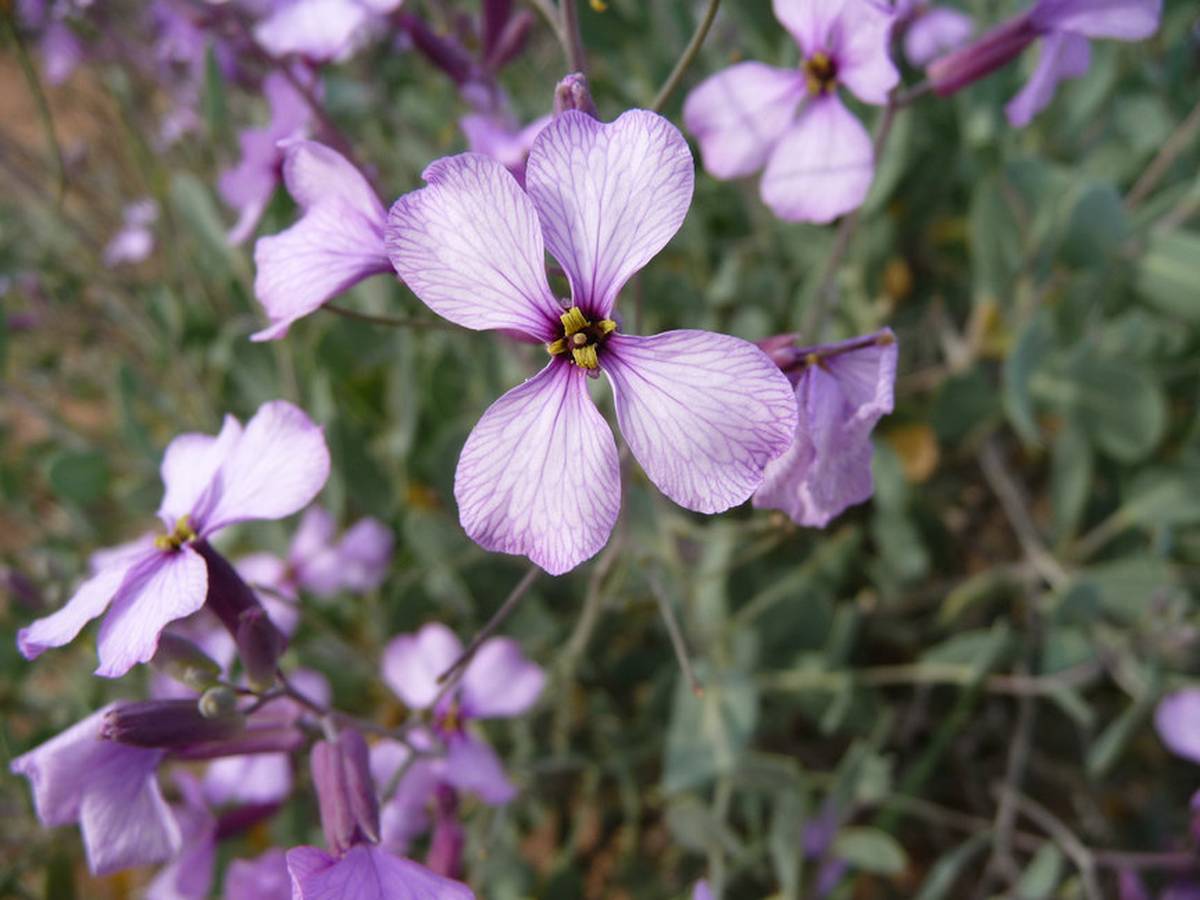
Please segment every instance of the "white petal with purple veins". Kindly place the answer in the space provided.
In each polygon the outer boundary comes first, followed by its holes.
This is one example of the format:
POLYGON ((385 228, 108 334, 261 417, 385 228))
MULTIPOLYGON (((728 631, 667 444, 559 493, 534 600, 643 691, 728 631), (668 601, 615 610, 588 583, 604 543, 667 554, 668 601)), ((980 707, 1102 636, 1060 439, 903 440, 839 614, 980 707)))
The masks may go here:
POLYGON ((752 344, 731 336, 684 329, 648 337, 613 335, 605 346, 601 364, 612 383, 620 428, 635 457, 658 488, 681 506, 708 514, 722 511, 745 501, 760 484, 764 467, 789 447, 796 429, 797 413, 790 384, 770 359, 752 344))

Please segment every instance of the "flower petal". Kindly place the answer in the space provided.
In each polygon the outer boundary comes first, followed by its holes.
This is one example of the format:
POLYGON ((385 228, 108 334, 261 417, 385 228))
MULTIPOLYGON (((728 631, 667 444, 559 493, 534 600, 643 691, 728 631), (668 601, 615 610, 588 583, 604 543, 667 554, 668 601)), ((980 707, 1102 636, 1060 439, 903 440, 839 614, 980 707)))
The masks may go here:
POLYGON ((704 80, 687 96, 683 109, 683 119, 686 127, 699 141, 704 167, 711 175, 720 179, 738 178, 753 173, 764 165, 772 148, 793 122, 799 104, 806 91, 803 75, 797 70, 780 69, 757 62, 742 62, 704 80))
POLYGON ((294 226, 276 235, 258 239, 255 249, 255 294, 266 310, 272 324, 252 337, 258 341, 283 337, 291 323, 319 308, 325 302, 369 276, 392 271, 384 242, 385 210, 363 175, 341 155, 317 142, 296 139, 286 143, 283 171, 285 185, 305 213, 294 226))
POLYGON ((891 39, 895 18, 893 13, 876 0, 846 0, 844 11, 838 22, 833 38, 836 43, 831 49, 837 69, 837 80, 864 102, 879 105, 886 103, 888 94, 899 82, 901 76, 890 56, 891 39))
POLYGON ((831 45, 835 29, 854 0, 773 0, 773 10, 776 17, 797 43, 806 57, 818 52, 829 52, 834 49, 831 45))
POLYGON ((392 531, 379 520, 368 517, 357 522, 344 533, 336 548, 336 556, 339 562, 341 585, 349 591, 363 593, 373 590, 380 586, 385 578, 390 564, 394 540, 392 531))
POLYGON ((230 862, 225 879, 224 890, 224 900, 291 900, 291 888, 286 859, 286 852, 278 848, 272 848, 252 860, 236 859, 230 862))
POLYGON ((462 326, 476 330, 499 329, 520 332, 537 341, 551 341, 561 333, 560 308, 547 285, 542 234, 534 206, 508 171, 496 160, 477 154, 463 154, 435 161, 422 174, 428 186, 400 197, 389 212, 386 240, 388 253, 395 269, 412 291, 434 312, 462 326))
POLYGON ((462 692, 463 714, 470 718, 511 717, 524 713, 534 705, 544 686, 545 674, 542 668, 528 659, 517 642, 508 638, 492 638, 483 643, 468 666, 462 678, 462 692))
POLYGON ((866 198, 874 173, 872 142, 865 128, 835 95, 812 100, 802 111, 796 124, 779 142, 769 160, 761 183, 761 196, 776 215, 785 220, 826 223, 859 207, 866 198))
POLYGON ((166 861, 176 855, 182 847, 182 838, 175 818, 163 797, 153 772, 145 773, 142 761, 129 758, 119 764, 90 769, 89 773, 91 782, 81 802, 80 824, 90 871, 99 875, 139 866, 166 861))
POLYGON ((368 9, 355 0, 294 0, 290 3, 277 4, 274 11, 255 26, 254 37, 267 52, 276 57, 282 57, 294 54, 300 55, 313 62, 325 62, 346 59, 356 48, 357 42, 368 19, 368 9))
POLYGON ((218 470, 213 489, 207 496, 193 526, 204 537, 236 522, 257 519, 271 520, 289 516, 308 504, 323 487, 329 474, 330 459, 322 428, 313 423, 303 411, 286 401, 271 401, 260 407, 218 470))
POLYGON ((210 804, 217 805, 236 803, 262 805, 280 803, 291 793, 292 777, 290 757, 285 753, 262 753, 221 758, 210 763, 204 776, 203 787, 205 797, 210 804))
POLYGON ((209 487, 218 469, 242 434, 242 426, 234 416, 226 415, 220 433, 215 436, 199 433, 187 433, 177 436, 167 447, 159 470, 164 486, 164 495, 157 514, 168 530, 173 530, 177 519, 185 515, 195 515, 201 497, 209 487))
POLYGON ((1129 41, 1141 40, 1153 34, 1161 24, 1162 0, 1039 0, 1032 11, 1033 21, 1041 29, 1067 31, 1090 38, 1107 38, 1129 41))
POLYGON ((1166 695, 1159 703, 1155 713, 1155 726, 1162 741, 1172 753, 1196 763, 1200 763, 1200 689, 1182 689, 1166 695))
POLYGON ((759 348, 738 338, 702 331, 680 330, 643 338, 615 334, 605 346, 601 363, 613 386, 620 428, 633 453, 653 483, 676 503, 699 512, 716 513, 745 501, 760 484, 764 467, 789 446, 796 429, 797 413, 790 383, 759 348))
POLYGON ((416 863, 393 855, 375 846, 356 844, 339 859, 313 847, 299 847, 288 851, 286 859, 293 886, 293 900, 435 900, 474 900, 474 894, 465 885, 437 875, 416 863))
MULTIPOLYGON (((120 588, 128 567, 135 564, 131 562, 123 566, 114 566, 103 569, 82 583, 68 602, 57 611, 32 623, 18 631, 17 640, 19 650, 26 659, 34 659, 47 649, 64 646, 72 641, 87 623, 103 614, 120 588)), ((158 552, 150 550, 156 557, 158 552)))
POLYGON ((499 758, 492 747, 482 740, 470 735, 455 735, 448 741, 447 754, 440 771, 445 781, 456 788, 476 794, 488 805, 502 805, 511 801, 518 794, 515 786, 509 781, 499 758))
POLYGON ((574 303, 591 319, 608 318, 623 284, 663 248, 680 228, 692 199, 695 165, 685 139, 667 119, 645 110, 630 110, 607 125, 575 109, 557 115, 535 139, 526 168, 526 188, 538 211, 547 248, 565 269, 571 284, 574 303))
POLYGON ((205 560, 188 545, 175 552, 159 552, 134 566, 128 571, 99 630, 97 648, 100 664, 95 673, 107 677, 121 677, 135 664, 146 662, 154 655, 162 629, 169 623, 192 614, 203 606, 206 598, 208 575, 205 560))
POLYGON ((923 68, 939 56, 957 49, 965 44, 975 29, 973 20, 966 14, 951 8, 935 7, 917 17, 908 28, 904 36, 905 55, 914 67, 923 68))
POLYGON ((1082 76, 1090 66, 1090 44, 1086 38, 1065 32, 1054 32, 1043 38, 1039 59, 1036 68, 1023 88, 1006 106, 1005 111, 1010 124, 1015 127, 1024 127, 1052 101, 1059 82, 1065 80, 1082 76))
POLYGON ((563 574, 598 552, 607 540, 616 521, 620 503, 618 458, 612 432, 588 396, 584 370, 562 360, 554 360, 538 375, 506 393, 486 411, 468 437, 458 463, 454 488, 462 526, 470 537, 487 550, 525 555, 552 575, 563 574))
POLYGON ((442 689, 436 680, 463 652, 462 644, 454 633, 443 624, 434 622, 425 625, 414 635, 399 635, 386 646, 381 663, 383 680, 408 706, 419 709, 427 708, 442 689))
POLYGON ((332 513, 320 506, 313 506, 305 511, 294 534, 288 554, 288 562, 294 566, 299 566, 307 559, 327 551, 332 543, 336 529, 336 523, 332 513))

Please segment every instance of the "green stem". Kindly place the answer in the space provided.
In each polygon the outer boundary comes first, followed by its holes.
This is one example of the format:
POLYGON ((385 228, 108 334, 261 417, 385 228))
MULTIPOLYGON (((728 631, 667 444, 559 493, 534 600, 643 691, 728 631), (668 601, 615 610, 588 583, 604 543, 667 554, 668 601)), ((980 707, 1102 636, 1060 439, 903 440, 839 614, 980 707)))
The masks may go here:
POLYGON ((700 51, 718 11, 720 0, 709 0, 705 12, 685 50, 649 107, 653 112, 660 112, 679 85, 686 71, 700 51))

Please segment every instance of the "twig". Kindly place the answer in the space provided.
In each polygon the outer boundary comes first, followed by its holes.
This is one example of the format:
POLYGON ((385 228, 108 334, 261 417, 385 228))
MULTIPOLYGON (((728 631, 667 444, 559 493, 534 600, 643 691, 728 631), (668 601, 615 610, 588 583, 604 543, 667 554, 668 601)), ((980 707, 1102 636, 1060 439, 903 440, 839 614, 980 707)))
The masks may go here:
POLYGON ((1060 819, 1039 803, 1002 784, 996 789, 1002 801, 1005 794, 1012 794, 1012 801, 1020 812, 1045 831, 1075 864, 1079 871, 1084 895, 1091 900, 1101 900, 1102 895, 1096 876, 1096 861, 1092 852, 1060 819))
POLYGON ((649 108, 655 112, 661 112, 663 108, 680 83, 686 71, 698 54, 705 40, 718 11, 720 0, 709 0, 703 16, 697 26, 687 46, 668 77, 656 95, 649 108))
MULTIPOLYGON (((861 206, 842 220, 825 265, 821 280, 805 318, 802 330, 809 342, 814 343, 819 341, 822 329, 836 292, 836 280, 839 267, 849 247, 861 217, 861 206)), ((900 106, 894 93, 889 99, 879 123, 873 141, 873 158, 877 165, 892 129, 900 106)))
POLYGON ((421 319, 383 316, 364 313, 330 303, 325 303, 323 308, 335 314, 346 318, 378 325, 400 328, 433 329, 452 330, 455 326, 445 320, 437 319, 421 319))
POLYGON ((428 708, 435 709, 440 701, 457 682, 456 675, 462 672, 472 659, 484 641, 491 636, 515 609, 541 572, 540 568, 532 564, 525 574, 512 590, 501 606, 483 628, 479 630, 463 653, 443 672, 437 677, 437 683, 443 687, 428 708))
POLYGON ((1155 157, 1137 180, 1124 201, 1127 208, 1133 209, 1149 195, 1162 177, 1200 132, 1200 102, 1198 102, 1184 120, 1169 137, 1155 157))
POLYGON ((1022 490, 1006 467, 994 440, 990 438, 983 444, 979 454, 980 465, 986 479, 999 501, 1025 555, 1036 570, 1052 587, 1059 588, 1069 580, 1067 572, 1046 547, 1028 511, 1022 490))
POLYGON ((649 579, 652 592, 655 596, 682 673, 693 694, 698 697, 703 696, 703 686, 696 676, 691 664, 680 624, 662 586, 652 574, 649 579))
POLYGON ((565 39, 565 49, 570 70, 586 75, 586 56, 580 30, 577 5, 578 0, 559 0, 559 10, 561 21, 561 29, 565 39))

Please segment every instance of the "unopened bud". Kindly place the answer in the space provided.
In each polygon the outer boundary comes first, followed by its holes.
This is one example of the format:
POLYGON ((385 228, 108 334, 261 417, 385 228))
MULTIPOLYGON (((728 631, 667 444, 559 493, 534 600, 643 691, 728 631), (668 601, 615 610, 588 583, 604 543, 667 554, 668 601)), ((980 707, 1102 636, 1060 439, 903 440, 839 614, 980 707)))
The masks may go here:
POLYGON ((224 686, 217 686, 208 689, 201 696, 198 702, 198 709, 204 718, 215 719, 230 716, 237 712, 237 697, 233 690, 224 686))
POLYGON ((969 44, 930 63, 926 70, 929 81, 934 91, 941 96, 948 96, 988 75, 1012 61, 1041 35, 1041 31, 1034 23, 1031 16, 1027 13, 1000 25, 969 44))
POLYGON ((323 740, 314 745, 311 756, 312 776, 317 795, 322 825, 330 850, 340 854, 357 843, 378 843, 380 834, 378 802, 370 772, 368 747, 361 734, 354 729, 342 729, 335 741, 323 740))
POLYGON ((156 700, 118 704, 106 714, 100 732, 100 738, 142 747, 173 748, 231 737, 244 729, 244 717, 236 709, 231 712, 214 716, 204 716, 197 701, 182 699, 178 700, 156 700))
POLYGON ((785 370, 795 365, 800 358, 797 343, 798 334, 793 333, 787 333, 769 337, 756 342, 756 344, 780 369, 785 370))
POLYGON ((278 660, 286 648, 286 640, 269 618, 263 608, 259 607, 241 613, 235 638, 243 668, 249 685, 256 690, 263 691, 268 689, 275 683, 278 660))
POLYGON ((150 663, 154 669, 195 690, 202 691, 211 686, 218 680, 221 674, 221 667, 193 642, 171 632, 164 632, 160 637, 158 647, 150 663))
POLYGON ((475 63, 458 42, 443 38, 433 32, 422 19, 414 15, 402 14, 399 20, 401 25, 409 35, 415 47, 431 62, 445 73, 457 84, 461 85, 470 79, 475 69, 475 63))
POLYGON ((488 71, 495 73, 520 54, 535 23, 534 15, 529 10, 523 10, 508 20, 505 26, 490 46, 485 46, 484 64, 488 71))
POLYGON ((205 603, 206 607, 217 616, 230 634, 236 639, 242 613, 251 609, 262 609, 257 597, 229 562, 205 540, 195 540, 191 546, 205 559, 208 576, 208 586, 205 603))
POLYGON ((577 110, 598 119, 598 112, 591 96, 586 76, 582 73, 577 72, 568 75, 561 80, 555 88, 554 101, 554 109, 556 116, 568 110, 577 110))
POLYGON ((446 785, 437 786, 435 822, 430 844, 425 861, 425 866, 435 873, 452 879, 461 879, 463 872, 463 853, 465 846, 465 832, 458 818, 458 803, 457 794, 454 789, 446 785))

